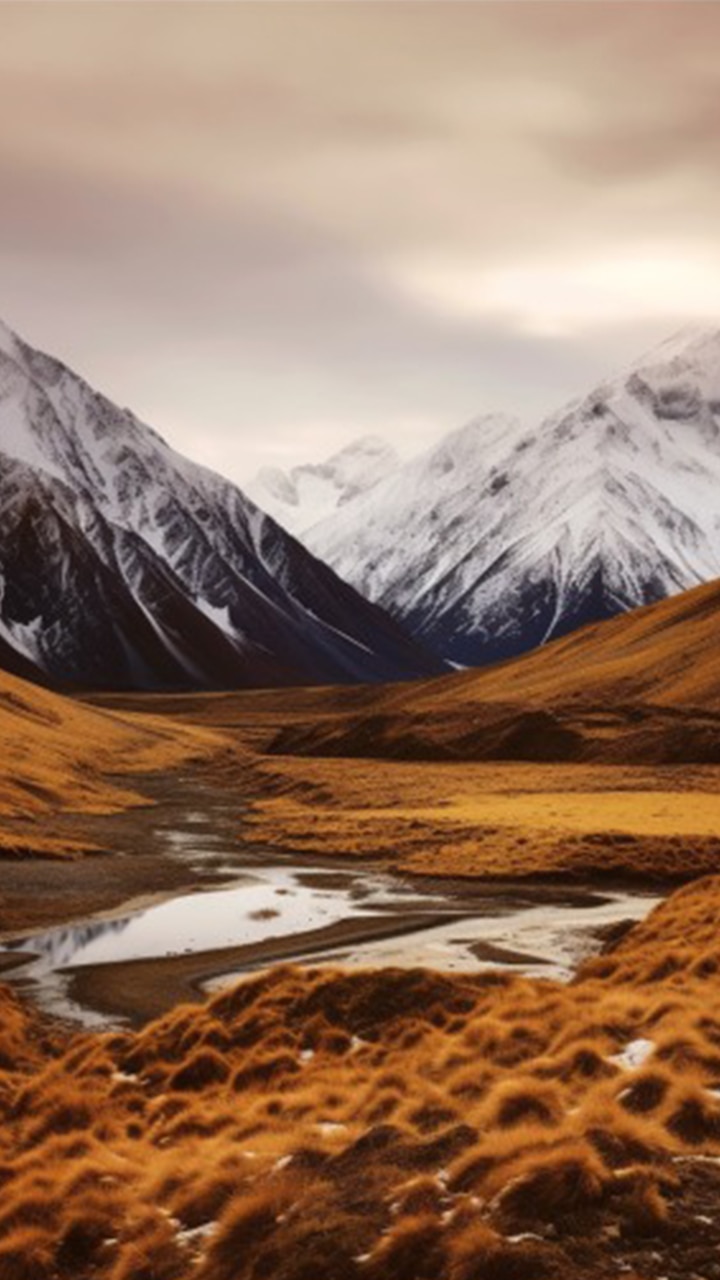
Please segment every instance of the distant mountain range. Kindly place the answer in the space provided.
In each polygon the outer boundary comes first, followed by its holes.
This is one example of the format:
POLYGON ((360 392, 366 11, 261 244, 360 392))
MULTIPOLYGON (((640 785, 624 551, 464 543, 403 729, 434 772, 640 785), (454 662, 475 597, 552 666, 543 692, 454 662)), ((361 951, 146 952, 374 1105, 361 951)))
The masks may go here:
POLYGON ((321 520, 344 508, 347 503, 367 493, 400 465, 399 457, 393 448, 376 436, 366 436, 351 443, 322 463, 300 465, 286 471, 278 467, 263 467, 244 488, 245 493, 289 531, 300 537, 321 520))
POLYGON ((512 658, 578 628, 720 577, 720 331, 683 333, 531 429, 504 415, 481 416, 410 462, 375 437, 361 439, 320 464, 262 471, 248 486, 251 495, 178 454, 128 410, 118 408, 61 363, 33 349, 0 324, 0 665, 22 676, 94 687, 147 689, 393 681, 512 658))
POLYGON ((117 407, 59 362, 29 347, 6 327, 0 325, 0 663, 17 674, 98 687, 169 688, 393 680, 443 669, 395 622, 345 584, 228 481, 180 456, 129 411, 117 407))
POLYGON ((390 465, 386 476, 302 534, 307 546, 353 586, 394 615, 424 644, 461 665, 478 665, 512 657, 583 625, 676 593, 720 575, 720 331, 684 333, 530 430, 504 416, 481 417, 412 461, 390 465))

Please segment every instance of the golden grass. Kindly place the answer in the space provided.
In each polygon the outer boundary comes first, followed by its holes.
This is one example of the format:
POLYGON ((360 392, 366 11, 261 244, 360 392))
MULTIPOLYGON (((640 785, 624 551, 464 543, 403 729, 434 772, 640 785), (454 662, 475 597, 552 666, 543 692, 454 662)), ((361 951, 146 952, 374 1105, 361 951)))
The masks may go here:
POLYGON ((716 582, 655 605, 585 629, 512 662, 426 681, 348 691, 327 689, 240 695, 221 701, 205 695, 195 699, 163 699, 168 710, 244 735, 249 745, 278 754, 395 760, 518 760, 631 765, 720 764, 720 671, 716 643, 720 598, 720 585, 716 582))
POLYGON ((720 1179, 720 952, 714 934, 720 903, 720 877, 680 889, 609 954, 587 963, 570 986, 499 973, 453 976, 426 971, 273 970, 219 993, 201 1006, 182 1006, 137 1033, 78 1034, 68 1042, 0 989, 0 1280, 42 1276, 186 1280, 362 1280, 525 1280, 525 1276, 601 1280, 612 1274, 673 1275, 672 1254, 691 1238, 716 1257, 720 1234, 697 1219, 720 1179), (636 1041, 646 1041, 644 1061, 627 1055, 636 1041))
MULTIPOLYGON (((512 663, 423 682, 378 688, 260 691, 231 695, 167 696, 151 704, 167 714, 228 735, 253 752, 256 792, 251 822, 256 840, 302 854, 342 854, 380 857, 415 874, 500 877, 601 875, 683 879, 720 870, 720 673, 716 644, 720 586, 716 583, 573 634, 512 663)), ((138 696, 130 705, 147 708, 150 700, 138 696)))
MULTIPOLYGON (((454 696, 465 702, 507 699, 516 702, 555 702, 572 698, 593 703, 610 711, 618 704, 641 700, 655 705, 720 710, 720 667, 717 654, 717 630, 720 613, 720 583, 715 581, 660 602, 583 629, 538 650, 517 661, 455 677, 454 696)), ((435 685, 423 684, 428 696, 412 700, 419 709, 435 702, 435 685)))
POLYGON ((118 783, 117 777, 163 770, 228 749, 228 744, 207 730, 172 722, 153 715, 122 715, 91 708, 34 686, 5 673, 0 673, 0 749, 6 762, 0 782, 0 856, 74 856, 91 848, 86 844, 39 834, 32 820, 63 811, 97 814, 113 813, 148 801, 118 783))
POLYGON ((601 875, 686 879, 720 870, 720 771, 712 767, 648 769, 615 766, 447 763, 440 764, 275 757, 255 763, 258 789, 249 821, 253 838, 299 854, 339 854, 380 857, 403 870, 417 874, 497 877, 572 875, 577 878, 601 875))
POLYGON ((40 835, 35 832, 4 831, 0 829, 0 858, 11 859, 40 858, 50 858, 64 860, 72 860, 100 850, 98 846, 88 841, 84 841, 40 835))
MULTIPOLYGON (((458 695, 477 681, 486 691, 491 680, 509 683, 522 664, 391 689, 257 691, 241 694, 163 698, 152 704, 171 717, 183 716, 197 725, 227 734, 248 749, 253 775, 252 835, 259 841, 302 854, 341 854, 381 857, 412 873, 486 876, 631 874, 638 876, 688 878, 720 869, 720 770, 717 765, 681 763, 635 767, 632 763, 378 759, 366 757, 266 753, 281 732, 342 731, 348 720, 381 706, 390 714, 412 703, 421 716, 432 698, 457 710, 457 723, 467 728, 469 711, 458 695)), ((608 730, 593 719, 593 733, 607 741, 608 730)), ((368 738, 368 753, 379 748, 371 733, 368 738)), ((147 707, 148 699, 135 698, 132 706, 147 707)), ((431 752, 434 740, 432 727, 426 738, 431 752)))
MULTIPOLYGON (((599 1280, 714 1275, 720 1240, 714 1209, 720 1189, 720 876, 678 891, 610 952, 586 963, 569 987, 497 971, 459 977, 424 971, 272 970, 216 995, 202 1006, 182 1006, 137 1033, 60 1035, 0 988, 0 1280, 526 1280, 599 1280)), ((255 775, 263 792, 253 818, 255 837, 303 853, 375 854, 414 872, 484 876, 628 874, 685 877, 720 868, 720 813, 716 767, 631 768, 628 764, 448 763, 274 756, 256 758, 255 775)), ((690 695, 714 707, 716 588, 564 641, 518 665, 405 689, 332 691, 135 701, 132 715, 95 711, 9 681, 0 711, 0 742, 21 744, 17 767, 0 792, 0 812, 7 820, 68 808, 107 812, 137 799, 104 775, 165 767, 233 740, 262 751, 285 723, 334 735, 349 703, 359 717, 381 705, 395 735, 410 697, 413 715, 434 717, 430 745, 451 743, 473 700, 480 706, 528 698, 554 708, 557 697, 645 698, 658 662, 666 704, 690 695), (691 634, 699 656, 695 667, 677 659, 679 634, 691 634), (195 728, 180 728, 177 716, 193 716, 195 728)), ((598 717, 579 706, 573 726, 618 761, 635 734, 633 715, 598 717)), ((711 753, 714 724, 694 717, 691 736, 711 753)), ((230 785, 240 766, 231 752, 221 769, 230 785)), ((482 737, 490 721, 479 711, 476 729, 482 737)))

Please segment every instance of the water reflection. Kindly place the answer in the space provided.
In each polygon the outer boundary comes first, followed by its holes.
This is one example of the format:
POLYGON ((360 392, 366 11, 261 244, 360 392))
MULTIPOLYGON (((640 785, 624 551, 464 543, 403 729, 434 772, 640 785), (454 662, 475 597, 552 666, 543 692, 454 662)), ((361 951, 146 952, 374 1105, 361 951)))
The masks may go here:
MULTIPOLYGON (((366 864, 302 866, 267 850, 256 850, 232 861, 234 880, 220 889, 200 890, 114 918, 63 926, 3 946, 27 956, 28 963, 7 974, 5 978, 27 988, 44 1009, 91 1025, 103 1025, 105 1018, 71 999, 72 971, 78 967, 242 947, 289 937, 296 940, 278 951, 312 963, 319 958, 351 965, 427 965, 444 969, 469 971, 504 963, 530 973, 567 980, 581 958, 599 946, 597 929, 618 920, 642 918, 655 902, 643 895, 591 892, 581 886, 562 889, 555 885, 494 886, 445 880, 407 881, 366 864), (322 934, 325 950, 306 937, 350 919, 388 915, 391 926, 363 943, 357 936, 352 946, 322 934)), ((190 866, 201 865, 222 852, 220 835, 199 830, 190 814, 191 829, 164 832, 190 866)))
POLYGON ((53 969, 60 968, 70 964, 78 951, 91 946, 98 938, 123 931, 130 922, 130 918, 120 918, 60 927, 42 934, 19 941, 4 944, 5 950, 29 951, 37 955, 42 962, 44 968, 53 969))
MULTIPOLYGON (((326 928, 344 919, 402 908, 410 891, 400 882, 395 884, 381 876, 360 877, 355 872, 314 875, 306 870, 299 875, 288 868, 275 866, 224 889, 191 893, 120 918, 65 926, 8 945, 8 949, 31 952, 36 959, 34 973, 86 965, 165 956, 252 944, 271 939, 326 928)), ((428 894, 423 905, 430 907, 445 901, 428 894)))

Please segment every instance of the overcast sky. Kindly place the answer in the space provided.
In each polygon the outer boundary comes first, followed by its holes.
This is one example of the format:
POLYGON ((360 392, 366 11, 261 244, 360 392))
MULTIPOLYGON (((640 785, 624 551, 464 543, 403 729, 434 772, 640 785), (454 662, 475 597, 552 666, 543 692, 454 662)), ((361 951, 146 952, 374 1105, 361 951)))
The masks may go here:
POLYGON ((320 458, 359 434, 379 433, 409 453, 483 410, 509 409, 533 420, 688 322, 720 323, 720 4, 673 2, 463 3, 177 3, 19 3, 0 5, 0 312, 26 339, 55 353, 194 457, 242 481, 260 465, 320 458))

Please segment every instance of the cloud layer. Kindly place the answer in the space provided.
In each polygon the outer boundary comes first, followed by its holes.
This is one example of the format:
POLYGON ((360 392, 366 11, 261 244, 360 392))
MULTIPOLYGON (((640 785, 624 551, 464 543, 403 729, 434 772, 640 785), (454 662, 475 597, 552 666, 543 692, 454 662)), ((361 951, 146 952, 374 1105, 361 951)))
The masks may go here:
POLYGON ((716 159, 720 122, 720 7, 710 3, 454 3, 130 4, 4 5, 0 65, 0 311, 31 340, 52 349, 194 456, 243 479, 261 462, 317 456, 363 431, 377 431, 410 450, 482 409, 508 408, 534 417, 685 322, 720 322, 720 173, 716 159))

